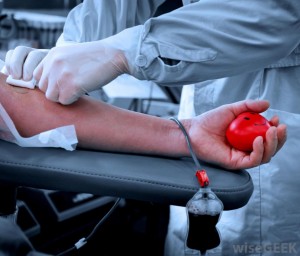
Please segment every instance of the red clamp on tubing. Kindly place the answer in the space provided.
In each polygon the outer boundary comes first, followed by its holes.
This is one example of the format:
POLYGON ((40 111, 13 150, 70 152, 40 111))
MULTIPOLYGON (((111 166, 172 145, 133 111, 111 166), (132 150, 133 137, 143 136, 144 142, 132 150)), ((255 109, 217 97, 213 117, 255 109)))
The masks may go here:
POLYGON ((207 174, 205 170, 199 170, 196 172, 196 176, 201 187, 204 188, 202 187, 207 187, 209 184, 209 179, 207 174))

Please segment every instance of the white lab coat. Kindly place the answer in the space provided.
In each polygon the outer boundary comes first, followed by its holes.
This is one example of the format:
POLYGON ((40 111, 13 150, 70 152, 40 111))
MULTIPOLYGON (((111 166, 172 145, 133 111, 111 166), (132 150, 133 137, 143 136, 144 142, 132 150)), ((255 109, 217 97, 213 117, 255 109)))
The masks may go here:
MULTIPOLYGON (((155 18, 151 18, 157 7, 164 1, 154 0, 122 0, 87 0, 71 12, 66 23, 63 36, 65 41, 83 42, 97 40, 119 33, 113 37, 113 43, 125 51, 132 75, 141 80, 151 80, 162 85, 172 85, 196 84, 184 89, 183 102, 188 102, 189 109, 181 107, 181 115, 191 113, 199 114, 223 104, 248 98, 257 99, 269 99, 272 107, 265 114, 268 118, 277 113, 283 123, 288 124, 288 140, 283 149, 267 164, 249 170, 254 182, 255 190, 248 204, 241 209, 224 212, 218 225, 222 238, 222 244, 207 254, 228 256, 235 255, 269 256, 278 255, 300 255, 300 193, 298 187, 300 183, 300 174, 297 161, 300 156, 300 106, 299 102, 300 92, 300 51, 298 46, 300 42, 300 0, 202 0, 185 6, 171 13, 155 18)), ((166 246, 166 256, 184 256, 184 246, 186 223, 184 207, 172 207, 169 229, 166 246)))
MULTIPOLYGON (((109 42, 124 50, 132 75, 141 80, 150 80, 163 85, 178 85, 187 84, 219 78, 231 76, 265 67, 290 54, 299 43, 299 25, 300 1, 288 0, 281 1, 275 0, 202 0, 185 6, 177 10, 158 17, 149 19, 163 0, 132 0, 128 1, 122 0, 103 1, 91 0, 86 0, 71 12, 67 19, 64 31, 64 40, 80 42, 98 40, 122 31, 109 42), (125 27, 144 24, 124 31, 125 27), (171 66, 167 60, 174 60, 171 66)), ((294 62, 300 62, 299 58, 294 62)))

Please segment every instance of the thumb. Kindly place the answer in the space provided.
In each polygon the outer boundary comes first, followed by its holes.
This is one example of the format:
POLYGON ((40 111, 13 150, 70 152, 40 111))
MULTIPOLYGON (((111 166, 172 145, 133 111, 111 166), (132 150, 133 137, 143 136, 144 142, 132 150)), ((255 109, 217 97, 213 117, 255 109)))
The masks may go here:
POLYGON ((245 101, 240 101, 235 103, 231 105, 232 111, 234 114, 236 116, 243 112, 250 111, 256 112, 259 113, 266 111, 269 107, 270 105, 269 101, 265 100, 243 100, 245 101))

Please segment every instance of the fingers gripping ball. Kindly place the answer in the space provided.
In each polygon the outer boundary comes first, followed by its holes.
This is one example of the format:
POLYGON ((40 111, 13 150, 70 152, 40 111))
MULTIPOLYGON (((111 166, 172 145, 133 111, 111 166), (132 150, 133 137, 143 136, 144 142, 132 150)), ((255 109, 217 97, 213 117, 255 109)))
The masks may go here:
POLYGON ((253 147, 253 143, 254 139, 258 136, 262 136, 265 141, 265 135, 267 131, 271 126, 271 124, 266 118, 259 114, 254 112, 244 112, 236 117, 227 128, 226 135, 227 139, 231 146, 239 150, 247 152, 252 151, 253 147))

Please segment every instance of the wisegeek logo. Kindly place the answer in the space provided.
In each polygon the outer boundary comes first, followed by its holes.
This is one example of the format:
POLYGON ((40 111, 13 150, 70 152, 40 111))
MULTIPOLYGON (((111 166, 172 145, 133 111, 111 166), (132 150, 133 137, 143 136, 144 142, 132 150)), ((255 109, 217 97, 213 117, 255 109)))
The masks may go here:
POLYGON ((298 255, 296 248, 296 243, 283 243, 263 244, 259 244, 261 245, 255 244, 251 244, 245 243, 243 244, 239 244, 233 245, 233 250, 235 254, 256 253, 272 253, 272 255, 276 255, 276 254, 280 255, 285 254, 298 255))

